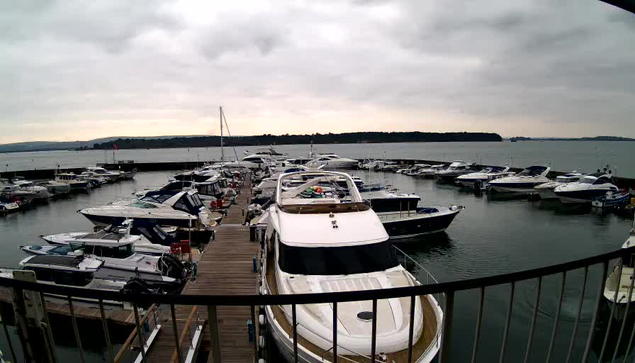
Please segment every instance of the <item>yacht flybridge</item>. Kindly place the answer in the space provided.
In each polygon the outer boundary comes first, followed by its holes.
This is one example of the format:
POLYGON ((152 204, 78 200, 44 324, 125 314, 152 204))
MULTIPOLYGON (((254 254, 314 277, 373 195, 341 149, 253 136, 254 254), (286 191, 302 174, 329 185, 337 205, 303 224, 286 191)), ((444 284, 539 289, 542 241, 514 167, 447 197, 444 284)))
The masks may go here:
POLYGON ((358 160, 347 158, 341 157, 335 154, 322 154, 317 158, 306 163, 305 166, 310 168, 314 168, 335 169, 350 169, 354 168, 358 166, 358 160))
MULTIPOLYGON (((303 178, 304 172, 282 174, 278 180, 275 203, 268 209, 266 218, 268 239, 266 243, 261 292, 265 294, 294 294, 351 291, 415 286, 420 283, 398 261, 388 235, 377 215, 362 198, 352 178, 344 173, 311 171, 311 178, 303 178), (321 185, 339 183, 343 178, 350 192, 345 199, 321 185), (309 179, 298 187, 286 188, 288 180, 309 179)), ((298 362, 333 362, 333 304, 297 305, 298 362)), ((337 303, 337 349, 339 361, 356 362, 370 362, 372 325, 372 301, 337 303)), ((396 298, 377 301, 377 329, 376 342, 377 362, 406 362, 409 338, 410 298, 396 298)), ((416 300, 413 334, 414 353, 413 362, 431 362, 438 352, 443 313, 434 297, 427 295, 416 300)), ((283 356, 289 361, 293 362, 292 306, 266 306, 267 320, 273 336, 283 356)))

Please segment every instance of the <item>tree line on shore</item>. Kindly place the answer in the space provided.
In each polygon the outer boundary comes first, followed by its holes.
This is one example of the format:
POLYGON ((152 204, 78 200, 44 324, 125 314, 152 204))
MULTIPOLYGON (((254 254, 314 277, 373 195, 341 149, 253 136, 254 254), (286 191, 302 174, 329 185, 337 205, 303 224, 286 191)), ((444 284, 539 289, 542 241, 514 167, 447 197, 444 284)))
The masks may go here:
MULTIPOLYGON (((339 133, 295 135, 274 135, 268 134, 252 136, 232 136, 223 138, 224 145, 229 146, 285 145, 294 144, 340 144, 363 143, 388 143, 411 142, 495 142, 502 141, 501 136, 495 133, 458 132, 452 133, 406 132, 355 132, 353 133, 339 133)), ((92 149, 132 149, 200 147, 215 147, 220 146, 221 140, 220 136, 194 136, 190 137, 179 137, 155 139, 133 138, 122 138, 101 143, 95 143, 92 149)))

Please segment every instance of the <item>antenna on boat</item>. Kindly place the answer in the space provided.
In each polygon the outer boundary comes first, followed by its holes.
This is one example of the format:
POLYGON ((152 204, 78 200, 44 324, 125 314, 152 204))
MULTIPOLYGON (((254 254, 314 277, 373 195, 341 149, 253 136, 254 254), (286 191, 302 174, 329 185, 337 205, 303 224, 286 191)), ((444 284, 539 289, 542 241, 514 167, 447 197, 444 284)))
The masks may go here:
POLYGON ((224 161, 224 154, 223 135, 223 113, 222 106, 220 106, 219 109, 220 129, 220 137, 221 157, 221 162, 224 161))

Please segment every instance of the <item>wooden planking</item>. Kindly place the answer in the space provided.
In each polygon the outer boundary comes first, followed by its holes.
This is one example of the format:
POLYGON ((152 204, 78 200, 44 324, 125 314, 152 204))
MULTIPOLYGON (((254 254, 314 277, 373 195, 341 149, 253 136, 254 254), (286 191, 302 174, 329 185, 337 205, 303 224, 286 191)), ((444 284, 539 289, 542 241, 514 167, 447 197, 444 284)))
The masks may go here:
MULTIPOLYGON (((198 263, 198 275, 196 280, 188 282, 181 294, 195 295, 200 294, 249 295, 258 294, 257 273, 253 273, 253 258, 259 254, 259 243, 249 241, 249 227, 242 225, 251 194, 251 188, 246 186, 236 198, 236 204, 230 207, 221 223, 216 229, 216 240, 207 245, 198 263)), ((220 335, 222 363, 241 363, 254 361, 254 343, 249 342, 247 321, 251 318, 250 307, 218 306, 217 310, 218 324, 220 335)), ((168 319, 148 354, 148 362, 169 362, 174 351, 174 337, 172 323, 168 319)), ((178 333, 180 335, 191 310, 191 306, 176 306, 178 333)), ((209 328, 205 327, 200 349, 208 352, 211 348, 209 328)), ((198 306, 200 320, 207 319, 207 306, 198 306)), ((187 343, 183 350, 184 357, 187 349, 187 343)))

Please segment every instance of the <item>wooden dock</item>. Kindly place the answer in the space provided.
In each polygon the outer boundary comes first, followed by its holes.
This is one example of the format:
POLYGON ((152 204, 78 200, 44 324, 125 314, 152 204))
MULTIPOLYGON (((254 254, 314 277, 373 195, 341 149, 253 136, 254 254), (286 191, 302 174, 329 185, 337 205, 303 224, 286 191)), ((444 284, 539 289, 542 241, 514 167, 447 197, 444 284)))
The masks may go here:
MULTIPOLYGON (((246 211, 251 195, 251 188, 246 180, 245 186, 237 197, 236 204, 229 208, 227 215, 216 229, 216 239, 207 245, 198 264, 198 275, 196 280, 187 283, 182 294, 196 294, 253 295, 258 293, 257 279, 258 274, 253 272, 253 258, 259 254, 259 243, 249 241, 249 227, 243 226, 244 218, 243 211, 246 211)), ((223 363, 242 363, 255 361, 255 343, 249 343, 248 321, 251 317, 250 307, 238 307, 218 306, 217 317, 220 339, 220 353, 223 363)), ((189 345, 189 331, 183 331, 188 326, 195 329, 197 318, 192 318, 195 314, 204 324, 204 331, 198 352, 202 354, 209 353, 208 363, 212 361, 210 330, 206 323, 208 312, 206 306, 197 306, 197 313, 193 314, 191 306, 176 306, 176 316, 179 338, 184 338, 185 342, 182 346, 182 354, 184 361, 189 345)), ((177 362, 173 329, 169 314, 162 314, 167 319, 147 354, 148 362, 177 362)))

